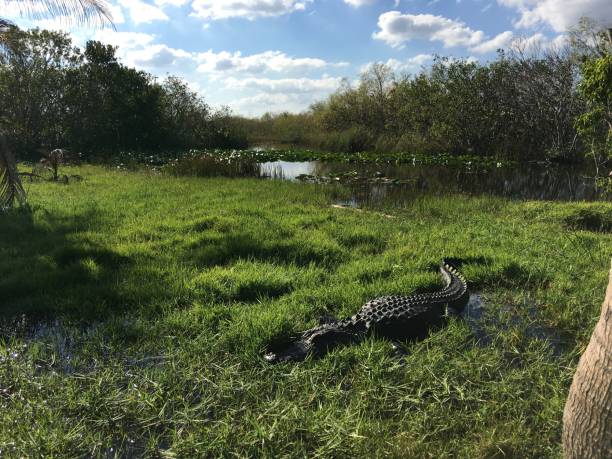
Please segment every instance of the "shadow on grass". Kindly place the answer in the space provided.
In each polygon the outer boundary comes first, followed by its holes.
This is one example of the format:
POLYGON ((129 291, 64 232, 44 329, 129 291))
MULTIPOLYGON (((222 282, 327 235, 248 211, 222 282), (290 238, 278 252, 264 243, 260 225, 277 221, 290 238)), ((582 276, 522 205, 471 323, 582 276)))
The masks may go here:
POLYGON ((583 230, 595 232, 612 232, 612 213, 599 209, 594 209, 584 208, 578 210, 564 218, 563 222, 566 227, 573 230, 583 230))
POLYGON ((495 288, 517 288, 523 290, 532 290, 538 288, 546 288, 552 280, 549 274, 541 271, 534 267, 522 265, 516 262, 509 262, 499 265, 489 265, 485 270, 478 273, 469 283, 471 290, 481 290, 495 288))
MULTIPOLYGON (((530 289, 548 286, 552 279, 549 275, 533 267, 512 261, 507 261, 503 263, 496 263, 493 258, 486 256, 472 256, 470 257, 445 257, 445 261, 451 264, 461 270, 464 265, 468 265, 477 268, 475 272, 470 276, 468 276, 468 288, 472 291, 478 291, 489 288, 513 288, 530 289)), ((438 265, 431 264, 432 269, 438 265)))
POLYGON ((126 308, 122 293, 118 286, 132 265, 130 258, 93 243, 77 233, 90 230, 93 221, 103 225, 100 213, 93 209, 80 215, 65 217, 42 212, 36 217, 31 211, 14 211, 0 215, 0 318, 6 319, 20 315, 42 319, 62 314, 81 319, 99 318, 120 307, 126 308))
POLYGON ((316 264, 328 267, 335 267, 341 260, 343 252, 338 246, 322 241, 304 241, 293 239, 266 238, 242 232, 238 232, 203 238, 189 247, 189 258, 197 265, 203 267, 226 265, 238 260, 254 260, 284 264, 294 264, 298 266, 307 266, 311 264, 316 264))

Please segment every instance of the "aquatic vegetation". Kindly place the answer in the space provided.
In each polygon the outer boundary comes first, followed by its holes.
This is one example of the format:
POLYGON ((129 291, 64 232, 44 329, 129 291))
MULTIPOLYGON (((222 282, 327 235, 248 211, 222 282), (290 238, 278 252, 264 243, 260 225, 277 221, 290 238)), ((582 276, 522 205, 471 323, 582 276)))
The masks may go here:
POLYGON ((218 177, 259 177, 260 173, 259 164, 252 160, 223 156, 207 154, 192 155, 177 159, 171 160, 162 167, 161 171, 177 176, 218 177))
POLYGON ((229 161, 246 160, 260 163, 276 161, 328 161, 350 163, 380 163, 459 166, 471 168, 492 168, 507 167, 517 164, 513 161, 474 155, 425 154, 368 152, 346 153, 329 152, 304 149, 255 148, 245 150, 223 149, 172 151, 153 153, 129 151, 117 153, 111 163, 122 168, 135 167, 139 165, 145 165, 153 167, 159 167, 173 162, 188 161, 193 158, 203 157, 229 161))
POLYGON ((336 182, 346 184, 374 184, 397 185, 403 185, 415 182, 416 179, 405 179, 386 177, 381 172, 377 172, 371 175, 363 174, 355 170, 346 172, 333 173, 326 175, 322 175, 302 174, 296 177, 297 180, 302 182, 323 184, 336 182))

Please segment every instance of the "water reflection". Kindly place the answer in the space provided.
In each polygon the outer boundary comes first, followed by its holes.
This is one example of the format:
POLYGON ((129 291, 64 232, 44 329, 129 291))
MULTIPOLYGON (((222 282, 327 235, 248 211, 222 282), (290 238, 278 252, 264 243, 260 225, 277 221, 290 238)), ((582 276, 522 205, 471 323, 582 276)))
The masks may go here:
POLYGON ((316 175, 317 166, 323 163, 313 162, 300 162, 278 161, 266 162, 260 164, 260 176, 267 178, 287 180, 294 180, 301 176, 308 175, 316 175))
POLYGON ((546 342, 552 351, 553 357, 559 357, 563 352, 566 342, 557 330, 543 323, 538 317, 536 304, 534 298, 526 298, 522 303, 497 307, 488 307, 481 293, 477 292, 471 294, 467 305, 460 315, 470 328, 477 344, 484 347, 492 345, 501 332, 506 332, 512 328, 521 338, 528 341, 537 340, 546 342))
POLYGON ((349 185, 353 193, 352 200, 355 205, 363 204, 374 205, 390 201, 396 203, 413 198, 416 192, 434 194, 445 194, 451 192, 460 192, 474 195, 488 194, 523 200, 556 200, 563 201, 586 200, 599 200, 605 198, 596 187, 592 172, 585 168, 566 166, 546 166, 535 164, 528 164, 511 168, 473 169, 463 167, 381 164, 365 164, 326 162, 295 162, 278 161, 260 164, 260 176, 273 179, 296 180, 305 176, 309 181, 339 182, 349 185))
POLYGON ((585 167, 559 166, 549 166, 538 164, 525 164, 512 167, 495 167, 481 168, 465 166, 425 165, 421 164, 355 163, 311 161, 303 162, 279 161, 259 163, 253 160, 237 157, 217 158, 208 154, 174 161, 166 167, 170 172, 177 175, 240 177, 257 177, 282 180, 299 180, 317 183, 340 183, 347 186, 352 192, 347 204, 357 206, 401 205, 422 194, 433 194, 464 193, 472 195, 485 194, 523 200, 588 201, 604 199, 608 197, 597 189, 593 171, 585 167))

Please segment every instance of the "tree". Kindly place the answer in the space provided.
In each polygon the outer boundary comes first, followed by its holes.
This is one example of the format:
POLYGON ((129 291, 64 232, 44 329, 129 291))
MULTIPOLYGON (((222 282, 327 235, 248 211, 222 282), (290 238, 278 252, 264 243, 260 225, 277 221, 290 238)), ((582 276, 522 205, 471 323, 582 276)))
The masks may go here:
POLYGON ((0 71, 0 97, 11 102, 3 104, 0 108, 2 123, 9 138, 7 142, 14 151, 19 151, 21 157, 28 156, 33 159, 39 156, 39 149, 51 150, 61 144, 65 136, 65 125, 61 122, 65 117, 65 107, 66 69, 77 64, 79 57, 67 34, 36 29, 29 31, 14 29, 6 34, 9 38, 5 51, 4 61, 0 71))
MULTIPOLYGON (((0 0, 0 4, 16 6, 20 14, 38 19, 60 17, 67 21, 73 20, 79 23, 92 24, 102 24, 111 23, 111 16, 103 0, 28 0, 22 1, 0 0)), ((18 174, 14 156, 8 148, 2 127, 0 124, 0 204, 11 208, 15 200, 25 202, 25 193, 18 174)), ((9 20, 0 17, 0 60, 10 44, 9 32, 16 28, 9 20)))
POLYGON ((579 90, 586 102, 587 106, 586 112, 581 115, 578 119, 577 125, 579 133, 590 147, 596 165, 612 156, 612 54, 608 54, 602 57, 589 59, 582 64, 582 80, 579 86, 579 90))
POLYGON ((360 87, 361 93, 366 95, 367 104, 366 102, 367 121, 368 127, 377 134, 383 133, 387 125, 389 108, 388 97, 391 91, 394 86, 396 77, 392 69, 384 63, 372 63, 368 69, 361 74, 361 82, 360 87))
POLYGON ((594 19, 586 17, 582 17, 577 25, 569 30, 569 39, 574 56, 577 60, 581 61, 589 59, 603 57, 612 53, 612 29, 606 29, 594 19))
POLYGON ((65 124, 68 131, 67 137, 71 148, 79 150, 98 151, 117 151, 121 149, 151 148, 163 141, 162 124, 162 102, 163 90, 150 74, 122 65, 116 58, 116 48, 96 41, 88 41, 86 45, 80 65, 67 69, 66 78, 64 107, 66 112, 65 124))
POLYGON ((161 102, 167 141, 169 146, 174 147, 193 146, 206 146, 207 136, 210 129, 208 125, 211 113, 210 107, 205 102, 196 92, 191 90, 186 83, 177 77, 169 76, 162 84, 163 93, 161 102))
POLYGON ((563 442, 564 456, 569 459, 589 458, 594 459, 606 459, 612 457, 612 271, 611 269, 609 282, 599 321, 594 330, 587 348, 581 358, 572 383, 564 410, 563 423, 563 442))

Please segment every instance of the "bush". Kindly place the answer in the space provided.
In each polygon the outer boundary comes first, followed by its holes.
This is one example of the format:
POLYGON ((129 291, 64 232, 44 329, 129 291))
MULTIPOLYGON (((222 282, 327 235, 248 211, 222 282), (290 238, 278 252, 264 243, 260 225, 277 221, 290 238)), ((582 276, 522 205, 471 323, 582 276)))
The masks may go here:
POLYGON ((327 150, 337 152, 345 152, 354 153, 362 151, 371 150, 374 146, 375 142, 372 135, 365 129, 358 127, 355 127, 339 132, 331 132, 327 135, 322 147, 327 150))

